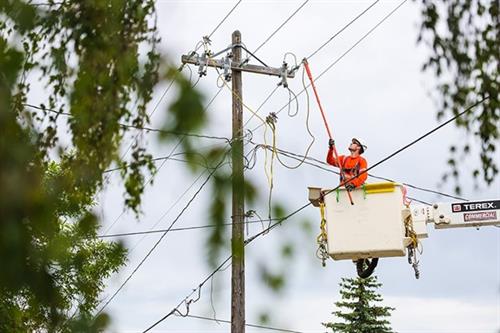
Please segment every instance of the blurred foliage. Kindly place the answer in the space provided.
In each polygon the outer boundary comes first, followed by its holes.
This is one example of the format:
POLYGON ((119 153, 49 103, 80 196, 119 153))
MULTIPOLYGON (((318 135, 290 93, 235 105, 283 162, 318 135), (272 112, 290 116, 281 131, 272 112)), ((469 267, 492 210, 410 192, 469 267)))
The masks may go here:
MULTIPOLYGON (((178 139, 192 173, 203 170, 211 179, 211 199, 207 217, 215 226, 207 240, 210 263, 216 265, 221 249, 231 249, 226 227, 229 197, 233 184, 230 168, 230 152, 236 142, 203 151, 198 140, 181 133, 201 131, 208 123, 203 97, 179 71, 168 64, 162 67, 159 54, 154 0, 132 0, 48 1, 39 6, 19 0, 0 0, 0 162, 0 260, 6 269, 0 276, 0 331, 102 331, 111 320, 105 313, 93 318, 92 312, 98 304, 103 281, 124 264, 126 252, 120 244, 102 242, 95 237, 100 221, 91 213, 95 195, 105 186, 104 171, 114 164, 120 169, 125 191, 124 204, 139 216, 142 196, 146 185, 145 177, 155 174, 155 166, 140 133, 136 135, 132 146, 120 155, 120 149, 127 133, 146 126, 150 120, 146 108, 152 97, 153 89, 160 80, 173 80, 177 89, 163 129, 178 139)), ((261 276, 268 286, 279 291, 285 284, 285 273, 278 273, 263 266, 261 276)), ((236 190, 245 195, 245 205, 252 206, 259 197, 259 191, 251 181, 236 183, 236 190)), ((292 240, 285 240, 277 254, 291 260, 295 253, 292 240)), ((273 209, 273 217, 284 217, 286 210, 277 204, 273 209)))
POLYGON ((377 305, 384 300, 375 290, 382 286, 377 281, 376 275, 365 279, 357 277, 355 278, 342 278, 340 285, 340 290, 341 300, 334 303, 338 310, 331 313, 343 321, 335 322, 322 323, 324 327, 332 329, 332 332, 339 333, 392 333, 389 321, 384 318, 389 318, 394 308, 377 305))
POLYGON ((261 325, 265 325, 269 323, 270 322, 270 318, 269 311, 267 312, 261 312, 258 317, 258 321, 261 325))
MULTIPOLYGON (((422 19, 418 41, 425 44, 430 49, 430 55, 422 70, 432 71, 437 79, 437 93, 439 104, 438 120, 449 114, 456 115, 469 105, 489 96, 484 102, 456 120, 456 126, 464 130, 468 136, 480 140, 480 165, 471 174, 476 180, 480 175, 487 184, 491 184, 498 173, 498 149, 500 125, 500 112, 499 93, 500 87, 499 68, 500 5, 499 1, 463 0, 432 1, 424 0, 421 5, 422 19)), ((467 141, 450 147, 449 170, 443 177, 444 182, 451 176, 456 180, 456 192, 460 192, 459 179, 459 155, 466 156, 470 151, 470 145, 467 141)))
MULTIPOLYGON (((50 331, 101 331, 110 320, 103 314, 93 319, 92 312, 98 304, 104 281, 124 263, 126 252, 120 244, 97 240, 98 221, 91 211, 94 195, 103 185, 103 171, 114 162, 120 165, 119 147, 126 130, 119 122, 139 127, 146 125, 149 120, 146 107, 158 78, 159 55, 156 51, 157 40, 153 1, 105 0, 48 2, 41 6, 14 0, 1 0, 0 5, 0 157, 0 261, 4 268, 0 277, 0 332, 50 331), (26 107, 28 95, 47 99, 36 103, 42 111, 26 107), (65 121, 60 117, 63 112, 71 115, 65 121), (64 145, 62 137, 71 139, 64 145)), ((123 174, 126 189, 125 204, 138 213, 144 185, 144 175, 154 171, 152 160, 139 139, 132 146, 131 161, 123 174)))
MULTIPOLYGON (((153 88, 158 81, 159 55, 156 48, 158 41, 154 16, 154 1, 97 0, 89 1, 49 1, 44 5, 39 6, 27 4, 21 1, 2 1, 0 12, 3 22, 0 27, 1 36, 15 48, 22 48, 25 56, 11 104, 19 122, 31 133, 42 161, 46 159, 51 150, 58 148, 61 167, 70 171, 73 177, 67 177, 67 188, 78 188, 78 196, 91 197, 102 184, 102 173, 112 162, 123 163, 119 155, 120 142, 127 129, 119 123, 140 127, 145 126, 149 120, 146 107, 152 96, 153 88), (26 107, 29 92, 42 87, 32 85, 37 79, 43 87, 46 99, 36 103, 43 111, 26 107), (59 129, 61 113, 66 111, 71 116, 66 118, 71 142, 68 146, 61 146, 59 129)), ((132 146, 131 161, 122 174, 126 191, 125 203, 137 213, 140 205, 140 197, 144 189, 144 174, 155 170, 150 156, 145 150, 139 137, 132 146)))
MULTIPOLYGON (((276 292, 281 292, 284 288, 286 284, 286 278, 284 273, 279 272, 275 272, 277 269, 272 269, 267 266, 263 265, 259 268, 262 281, 272 290, 276 292)), ((273 268, 277 265, 272 265, 273 268)))

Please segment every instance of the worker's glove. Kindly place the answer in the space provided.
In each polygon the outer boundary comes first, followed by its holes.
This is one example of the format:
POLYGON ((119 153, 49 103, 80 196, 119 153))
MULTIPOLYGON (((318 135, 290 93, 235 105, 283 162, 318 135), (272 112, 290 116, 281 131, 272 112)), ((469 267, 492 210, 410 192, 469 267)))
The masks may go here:
POLYGON ((350 192, 354 190, 355 188, 355 187, 352 183, 348 183, 345 187, 347 190, 348 191, 350 192))
POLYGON ((335 146, 335 141, 333 139, 329 139, 329 140, 328 144, 330 149, 333 148, 334 144, 335 146))

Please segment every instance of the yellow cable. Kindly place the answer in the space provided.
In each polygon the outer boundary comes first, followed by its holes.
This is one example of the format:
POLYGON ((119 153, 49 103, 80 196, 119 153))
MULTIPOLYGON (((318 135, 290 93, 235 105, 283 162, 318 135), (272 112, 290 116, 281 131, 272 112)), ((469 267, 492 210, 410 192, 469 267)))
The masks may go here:
POLYGON ((320 201, 319 205, 320 205, 321 222, 320 225, 320 233, 317 237, 318 250, 317 250, 316 254, 318 258, 322 261, 322 266, 324 267, 326 263, 324 262, 328 259, 327 240, 326 224, 325 213, 325 205, 323 201, 320 201))

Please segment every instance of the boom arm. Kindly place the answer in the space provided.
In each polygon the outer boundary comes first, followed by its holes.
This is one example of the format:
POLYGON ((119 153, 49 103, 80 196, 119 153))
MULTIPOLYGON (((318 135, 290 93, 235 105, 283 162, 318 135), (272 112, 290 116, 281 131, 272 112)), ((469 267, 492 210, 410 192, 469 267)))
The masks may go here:
POLYGON ((436 203, 431 206, 419 205, 411 205, 411 211, 413 222, 420 231, 423 224, 434 223, 435 229, 457 228, 466 227, 476 227, 492 225, 500 225, 500 200, 488 200, 484 201, 461 201, 449 203, 436 203))

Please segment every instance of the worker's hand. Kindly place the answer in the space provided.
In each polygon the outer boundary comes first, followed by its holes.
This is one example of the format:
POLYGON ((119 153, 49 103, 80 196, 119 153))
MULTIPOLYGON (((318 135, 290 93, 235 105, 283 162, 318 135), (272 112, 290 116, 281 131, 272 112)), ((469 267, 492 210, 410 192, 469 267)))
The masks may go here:
POLYGON ((355 186, 351 183, 347 183, 349 184, 345 185, 345 188, 348 189, 346 190, 350 192, 354 190, 355 188, 355 186))
POLYGON ((329 140, 328 144, 330 149, 333 148, 334 144, 335 146, 335 141, 333 139, 329 139, 329 140))

